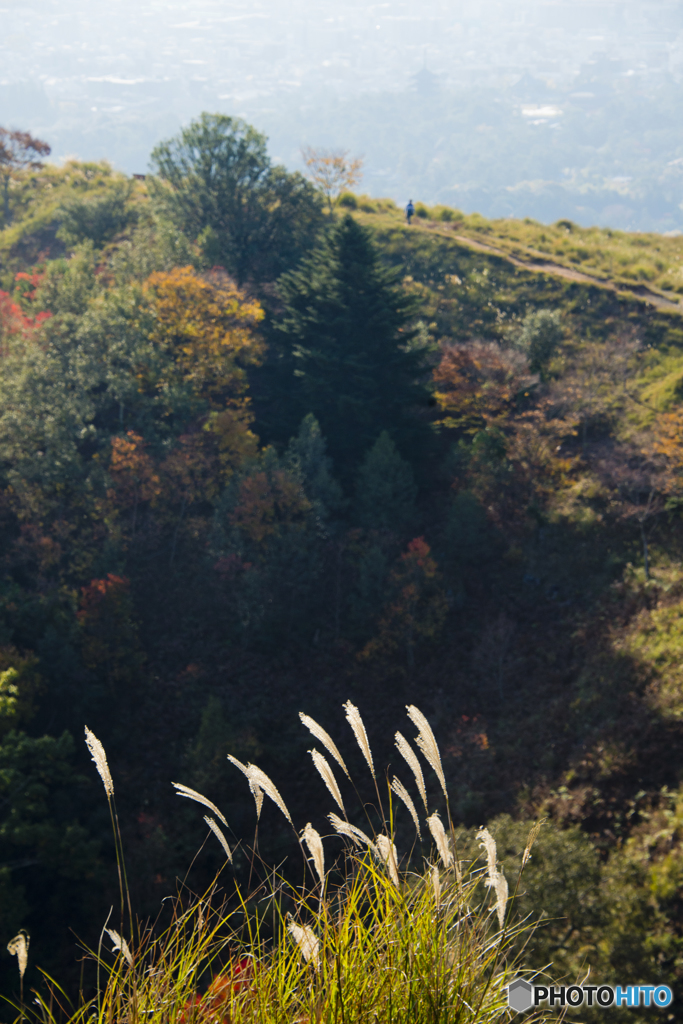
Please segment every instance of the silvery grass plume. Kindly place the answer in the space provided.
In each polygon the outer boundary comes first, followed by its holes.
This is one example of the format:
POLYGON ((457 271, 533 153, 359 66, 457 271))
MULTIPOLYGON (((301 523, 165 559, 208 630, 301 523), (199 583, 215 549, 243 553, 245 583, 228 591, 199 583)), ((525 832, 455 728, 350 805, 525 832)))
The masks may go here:
POLYGON ((487 876, 486 885, 494 890, 496 894, 496 910, 500 928, 503 928, 506 907, 508 896, 508 886, 507 879, 497 868, 497 850, 494 838, 486 828, 482 828, 476 833, 476 837, 480 842, 480 846, 486 849, 487 859, 487 876))
POLYGON ((313 863, 321 883, 324 885, 325 879, 324 852, 322 841, 320 835, 312 826, 310 821, 302 831, 302 837, 308 848, 313 863))
POLYGON ((106 931, 112 941, 112 947, 114 951, 119 950, 124 958, 131 967, 133 963, 133 958, 126 940, 115 930, 107 928, 106 931))
POLYGON ((427 820, 428 825, 435 842, 440 857, 446 869, 452 866, 454 861, 453 854, 449 847, 448 840, 443 824, 439 816, 438 812, 434 812, 427 820))
POLYGON ((495 840, 487 828, 483 827, 476 834, 476 839, 479 840, 479 845, 486 850, 487 860, 487 872, 490 879, 494 877, 497 872, 497 850, 495 840))
POLYGON ((417 787, 420 793, 426 813, 428 813, 428 808, 426 790, 424 779, 421 767, 417 756, 406 739, 400 732, 396 732, 395 737, 395 744, 401 754, 411 769, 413 773, 417 787))
POLYGON ((350 775, 343 759, 335 743, 326 731, 313 719, 302 712, 298 712, 301 721, 309 730, 316 739, 318 739, 338 763, 350 780, 350 775))
POLYGON ((232 853, 225 837, 216 823, 212 818, 205 816, 204 819, 207 824, 218 840, 223 848, 227 858, 230 863, 233 863, 232 853))
MULTIPOLYGON (((277 788, 269 777, 260 769, 251 763, 246 766, 242 765, 238 760, 230 755, 228 755, 228 760, 242 771, 246 776, 250 784, 250 787, 256 798, 254 791, 254 786, 261 790, 277 805, 292 827, 294 827, 290 814, 277 788)), ((257 799, 257 809, 259 807, 257 799)))
POLYGON ((308 751, 312 758, 314 764, 333 798, 341 810, 343 814, 346 814, 339 788, 329 763, 324 756, 315 750, 308 751))
POLYGON ((346 712, 346 718, 350 725, 353 731, 358 744, 370 769, 374 780, 375 778, 375 773, 372 755, 363 721, 357 708, 348 700, 343 706, 346 712))
POLYGON ((398 888, 399 884, 399 879, 396 847, 386 835, 381 834, 376 837, 376 844, 379 855, 381 859, 387 866, 391 880, 398 888))
POLYGON ((406 706, 409 718, 417 728, 419 734, 415 741, 426 759, 437 775, 446 798, 448 801, 448 794, 438 746, 432 730, 426 718, 415 705, 406 706))
POLYGON ((398 778, 394 776, 391 786, 392 791, 398 796, 407 808, 413 819, 418 836, 421 840, 421 833, 419 820, 415 806, 410 795, 398 778))
POLYGON ((110 772, 104 747, 91 730, 85 725, 85 730, 86 744, 91 754, 92 759, 95 764, 104 786, 107 798, 113 797, 114 793, 113 781, 110 772))
POLYGON ((439 866, 433 865, 431 869, 431 875, 436 905, 438 906, 440 902, 441 892, 440 875, 438 867, 439 866))
POLYGON ((341 819, 335 813, 331 813, 327 816, 336 832, 349 838, 353 841, 356 846, 360 846, 363 844, 374 853, 377 854, 377 850, 372 840, 360 829, 341 819))
POLYGON ((231 755, 227 755, 227 759, 235 766, 244 773, 247 778, 250 790, 255 800, 257 821, 259 822, 264 798, 263 790, 249 777, 249 771, 247 767, 236 758, 231 755))
POLYGON ((317 969, 319 965, 319 948, 320 944, 317 937, 310 926, 306 925, 297 925, 290 913, 287 916, 287 929, 294 939, 306 961, 311 962, 312 960, 317 969))
POLYGON ((529 861, 531 854, 531 850, 544 824, 546 823, 547 819, 543 818, 535 823, 529 833, 522 860, 521 868, 523 869, 529 861))
POLYGON ((214 803, 200 793, 183 784, 172 782, 172 786, 178 791, 176 795, 190 799, 203 805, 211 809, 227 828, 229 828, 227 821, 222 813, 214 803))
POLYGON ((12 955, 16 955, 17 957, 19 971, 22 982, 27 965, 28 950, 30 939, 29 935, 22 929, 7 945, 8 952, 12 955))

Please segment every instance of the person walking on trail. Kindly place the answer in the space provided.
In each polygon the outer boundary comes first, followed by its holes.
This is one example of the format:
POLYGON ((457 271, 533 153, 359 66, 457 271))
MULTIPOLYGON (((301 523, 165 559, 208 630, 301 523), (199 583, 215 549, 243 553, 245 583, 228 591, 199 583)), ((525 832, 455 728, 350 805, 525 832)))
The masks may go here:
POLYGON ((412 218, 415 212, 415 210, 412 199, 410 199, 405 209, 407 223, 410 225, 412 218))

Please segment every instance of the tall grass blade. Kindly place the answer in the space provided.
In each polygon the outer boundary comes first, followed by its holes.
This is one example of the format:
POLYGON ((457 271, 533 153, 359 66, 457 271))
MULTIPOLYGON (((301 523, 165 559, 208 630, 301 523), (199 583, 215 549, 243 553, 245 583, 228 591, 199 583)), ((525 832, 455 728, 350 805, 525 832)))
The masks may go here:
POLYGON ((190 799, 207 807, 212 810, 225 826, 227 828, 229 828, 228 822, 218 807, 210 800, 198 792, 183 784, 172 782, 172 786, 178 791, 176 795, 190 799))
POLYGON ((413 819, 418 836, 421 840, 421 833, 419 819, 414 803, 408 792, 398 778, 395 775, 390 786, 392 790, 406 806, 413 819))
POLYGON ((414 705, 407 706, 408 716, 418 730, 418 735, 416 742, 426 759, 437 775, 447 801, 448 795, 439 748, 430 725, 420 710, 414 705))
POLYGON ((337 783, 331 768, 325 757, 315 750, 308 751, 312 758, 315 766, 336 803, 341 810, 343 814, 346 814, 341 794, 337 783))
POLYGON ((371 751, 365 727, 357 707, 353 705, 349 700, 343 706, 346 712, 346 718, 350 725, 354 733, 357 742, 370 769, 373 779, 375 779, 375 770, 371 751))
POLYGON ((232 853, 225 837, 216 823, 212 818, 205 816, 204 819, 207 824, 218 840, 223 848, 227 858, 231 865, 233 862, 232 853))
POLYGON ((415 781, 421 796, 426 813, 428 813, 428 807, 426 790, 423 773, 417 756, 406 739, 398 730, 395 735, 395 743, 397 748, 406 761, 413 773, 415 781))

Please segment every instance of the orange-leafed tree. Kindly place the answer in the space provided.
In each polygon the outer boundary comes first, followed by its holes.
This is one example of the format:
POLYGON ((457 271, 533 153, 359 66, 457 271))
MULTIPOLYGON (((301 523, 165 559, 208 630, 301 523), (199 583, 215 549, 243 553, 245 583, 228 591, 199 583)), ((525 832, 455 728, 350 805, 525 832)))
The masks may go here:
POLYGON ((128 431, 125 437, 117 436, 113 437, 109 473, 112 483, 107 496, 113 507, 130 511, 132 519, 131 532, 135 535, 140 506, 155 501, 162 492, 162 483, 153 459, 146 450, 147 446, 142 436, 133 431, 128 431))
POLYGON ((206 400, 213 409, 247 409, 247 368, 260 362, 265 348, 255 330, 264 314, 260 304, 243 293, 222 270, 217 269, 204 276, 197 274, 191 266, 152 274, 145 283, 155 319, 152 341, 168 358, 155 383, 158 389, 172 388, 181 381, 190 385, 197 397, 206 400))
POLYGON ((402 649, 405 653, 409 669, 413 668, 415 660, 415 650, 418 644, 438 637, 446 618, 448 605, 439 570, 430 548, 422 536, 412 540, 405 551, 399 557, 389 577, 388 585, 390 597, 380 617, 377 635, 366 644, 359 657, 362 661, 384 656, 389 656, 402 649))
POLYGON ((241 482, 236 503, 230 516, 230 524, 238 529, 243 538, 259 549, 265 549, 271 541, 279 539, 284 532, 304 532, 312 505, 305 495, 299 481, 293 475, 280 468, 273 471, 261 470, 248 476, 241 482))
POLYGON ((527 397, 538 381, 537 377, 529 372, 527 358, 521 353, 511 349, 504 349, 494 343, 476 341, 468 343, 446 346, 439 362, 433 371, 434 395, 441 413, 439 421, 446 428, 478 429, 511 410, 520 397, 527 397))

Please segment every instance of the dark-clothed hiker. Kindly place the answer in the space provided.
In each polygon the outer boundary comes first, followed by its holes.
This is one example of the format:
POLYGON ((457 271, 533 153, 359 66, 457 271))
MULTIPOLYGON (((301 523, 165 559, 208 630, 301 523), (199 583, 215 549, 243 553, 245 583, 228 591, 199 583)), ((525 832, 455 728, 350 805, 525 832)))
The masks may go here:
POLYGON ((405 209, 406 216, 407 222, 410 226, 411 219, 415 212, 415 210, 412 199, 410 199, 405 209))

